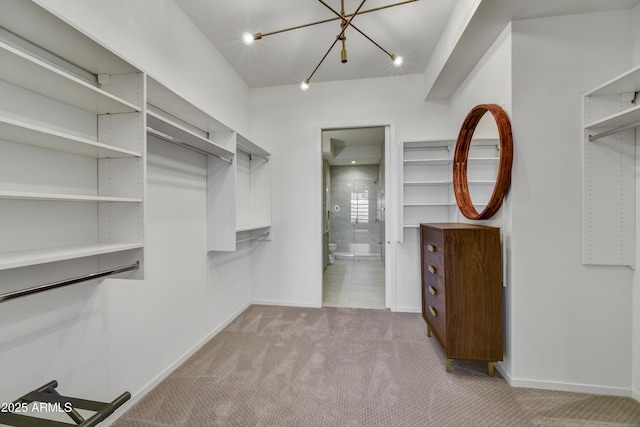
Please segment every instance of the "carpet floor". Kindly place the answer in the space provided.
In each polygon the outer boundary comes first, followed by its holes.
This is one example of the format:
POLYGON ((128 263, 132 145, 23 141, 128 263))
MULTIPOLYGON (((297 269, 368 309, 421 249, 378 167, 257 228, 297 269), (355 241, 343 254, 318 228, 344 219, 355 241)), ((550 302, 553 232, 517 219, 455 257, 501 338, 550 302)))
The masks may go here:
POLYGON ((348 308, 308 308, 252 306, 113 423, 116 427, 182 426, 416 426, 640 426, 640 403, 629 398, 517 388, 510 387, 498 373, 489 378, 484 363, 454 361, 452 373, 446 373, 444 356, 434 339, 427 337, 425 324, 419 314, 348 308))

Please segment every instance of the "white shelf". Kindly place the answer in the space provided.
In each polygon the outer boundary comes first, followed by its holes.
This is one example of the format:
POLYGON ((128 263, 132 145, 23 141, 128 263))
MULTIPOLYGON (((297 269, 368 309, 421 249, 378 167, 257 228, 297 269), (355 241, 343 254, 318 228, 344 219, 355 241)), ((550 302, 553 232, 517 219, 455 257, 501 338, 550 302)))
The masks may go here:
POLYGON ((29 192, 5 191, 0 191, 0 199, 15 200, 51 201, 85 202, 112 203, 141 203, 143 199, 137 198, 108 197, 102 196, 71 195, 67 194, 41 193, 29 192))
POLYGON ((237 149, 251 155, 255 155, 263 158, 268 160, 270 156, 270 153, 253 143, 243 136, 237 133, 237 149))
POLYGON ((469 163, 494 163, 499 161, 501 159, 498 157, 469 157, 468 160, 469 163))
POLYGON ((414 165, 418 166, 441 165, 453 164, 453 159, 412 159, 404 160, 405 166, 410 166, 414 165))
POLYGON ((495 184, 495 180, 468 180, 468 184, 471 185, 490 185, 494 186, 495 184))
POLYGON ((83 110, 99 114, 112 114, 142 111, 140 108, 105 91, 88 83, 81 79, 60 69, 27 54, 0 41, 0 79, 83 110))
POLYGON ((119 244, 92 244, 53 248, 0 254, 0 270, 31 266, 51 262, 55 262, 118 252, 141 248, 143 247, 142 243, 123 243, 119 244))
POLYGON ((408 186, 441 186, 452 185, 454 181, 450 180, 446 180, 448 181, 407 181, 403 182, 403 185, 408 186))
POLYGON ((6 140, 33 146, 43 148, 95 158, 116 158, 141 157, 141 153, 126 150, 83 138, 78 137, 11 118, 0 116, 0 138, 6 140))
POLYGON ((585 129, 609 128, 616 127, 622 127, 632 123, 640 121, 640 105, 599 119, 585 125, 585 129))
POLYGON ((614 95, 629 92, 635 92, 640 91, 640 66, 639 66, 617 76, 586 93, 584 97, 591 96, 599 96, 614 95))
POLYGON ((257 224, 253 225, 243 225, 239 226, 236 228, 236 232, 239 232, 252 231, 270 228, 272 226, 269 224, 257 224))
POLYGON ((420 207, 441 206, 456 206, 456 202, 432 202, 428 203, 403 203, 403 206, 408 207, 420 207))
POLYGON ((235 153, 219 145, 212 141, 201 136, 184 126, 172 121, 149 109, 147 112, 147 126, 152 129, 160 132, 177 140, 176 142, 181 142, 205 153, 222 157, 231 160, 235 155, 235 153))

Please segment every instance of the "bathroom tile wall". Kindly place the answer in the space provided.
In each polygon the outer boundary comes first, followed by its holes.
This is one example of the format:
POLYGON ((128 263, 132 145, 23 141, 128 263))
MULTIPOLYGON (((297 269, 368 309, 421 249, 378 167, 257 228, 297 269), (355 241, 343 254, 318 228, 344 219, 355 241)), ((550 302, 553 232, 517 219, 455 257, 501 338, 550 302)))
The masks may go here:
POLYGON ((330 195, 330 241, 337 244, 336 254, 351 254, 368 256, 373 255, 380 256, 380 229, 381 225, 378 219, 378 189, 379 165, 356 165, 352 166, 331 166, 330 195), (356 197, 356 192, 361 199, 359 214, 355 214, 355 204, 352 204, 352 198, 356 197))

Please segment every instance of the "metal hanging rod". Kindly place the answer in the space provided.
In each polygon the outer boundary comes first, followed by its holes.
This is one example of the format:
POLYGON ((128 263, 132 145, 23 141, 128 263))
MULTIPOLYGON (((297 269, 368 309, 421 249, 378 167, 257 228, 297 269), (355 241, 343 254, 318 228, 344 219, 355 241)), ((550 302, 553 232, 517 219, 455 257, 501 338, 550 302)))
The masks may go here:
POLYGON ((267 155, 260 154, 241 144, 242 143, 237 143, 237 149, 249 155, 251 161, 251 157, 255 156, 263 159, 266 161, 270 161, 270 157, 267 155))
POLYGON ((158 138, 171 143, 175 144, 179 146, 204 155, 211 155, 216 157, 228 163, 232 164, 233 160, 219 155, 214 153, 208 152, 195 147, 179 139, 172 136, 168 135, 153 128, 147 126, 147 132, 152 135, 158 138))
POLYGON ((622 126, 606 131, 600 133, 595 135, 589 135, 588 138, 589 141, 592 142, 603 137, 619 133, 640 126, 640 120, 632 123, 622 126))
POLYGON ((139 261, 135 261, 137 262, 134 264, 118 268, 95 273, 91 273, 86 275, 51 283, 41 285, 17 291, 1 294, 0 295, 0 303, 13 299, 22 297, 62 287, 86 281, 109 276, 133 270, 139 269, 139 261))
POLYGON ((254 240, 265 237, 268 237, 270 233, 268 232, 266 232, 261 234, 237 240, 236 239, 236 243, 239 243, 254 240))

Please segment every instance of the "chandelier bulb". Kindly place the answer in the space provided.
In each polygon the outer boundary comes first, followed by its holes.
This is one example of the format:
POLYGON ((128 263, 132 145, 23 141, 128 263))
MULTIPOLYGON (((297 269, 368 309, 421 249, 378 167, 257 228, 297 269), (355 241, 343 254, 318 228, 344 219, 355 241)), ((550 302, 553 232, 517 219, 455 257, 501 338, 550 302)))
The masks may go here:
POLYGON ((401 56, 391 55, 390 57, 394 65, 394 66, 399 67, 403 65, 404 61, 403 57, 401 56))
POLYGON ((261 33, 257 33, 253 34, 248 32, 246 32, 242 34, 242 40, 245 45, 251 45, 256 40, 258 40, 262 38, 262 34, 261 33))
POLYGON ((309 83, 309 79, 305 80, 300 84, 300 89, 303 91, 308 91, 310 86, 309 83))

